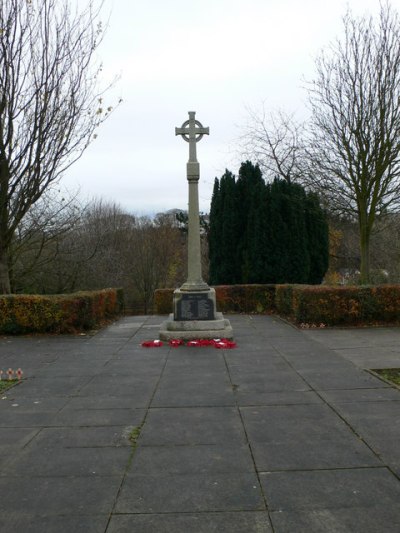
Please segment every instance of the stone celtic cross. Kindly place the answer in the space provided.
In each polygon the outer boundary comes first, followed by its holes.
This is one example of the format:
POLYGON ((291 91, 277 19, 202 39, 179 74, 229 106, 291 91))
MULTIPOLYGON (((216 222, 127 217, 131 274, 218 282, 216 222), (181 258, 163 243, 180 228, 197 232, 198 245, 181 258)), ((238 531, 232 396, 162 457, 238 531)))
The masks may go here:
POLYGON ((195 111, 189 111, 189 120, 185 121, 180 128, 175 128, 175 135, 181 135, 185 141, 189 143, 189 150, 188 173, 188 179, 194 179, 199 177, 196 149, 196 143, 200 141, 204 135, 209 135, 209 127, 203 127, 199 121, 195 119, 195 111))
POLYGON ((209 127, 203 127, 201 123, 195 119, 195 111, 189 111, 189 120, 185 121, 180 128, 175 128, 175 135, 181 135, 185 141, 189 143, 189 160, 187 164, 188 194, 188 258, 187 281, 179 288, 175 289, 173 299, 173 314, 161 325, 160 334, 160 339, 164 340, 179 339, 199 339, 232 338, 233 333, 229 320, 225 319, 222 314, 216 311, 216 296, 215 289, 211 287, 202 279, 201 258, 201 243, 199 217, 199 203, 198 188, 200 172, 200 166, 197 160, 196 145, 204 135, 209 135, 209 127))

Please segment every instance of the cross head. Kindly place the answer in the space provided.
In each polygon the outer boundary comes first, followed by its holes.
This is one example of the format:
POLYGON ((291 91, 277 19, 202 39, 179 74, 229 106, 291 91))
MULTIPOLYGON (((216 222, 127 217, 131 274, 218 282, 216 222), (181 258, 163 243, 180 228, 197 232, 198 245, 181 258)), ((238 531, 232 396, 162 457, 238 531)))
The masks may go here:
POLYGON ((185 141, 189 143, 189 162, 197 162, 196 147, 196 143, 200 141, 204 135, 209 135, 209 127, 203 127, 201 123, 195 119, 195 111, 189 111, 189 120, 185 121, 180 128, 175 128, 175 135, 181 135, 185 141))

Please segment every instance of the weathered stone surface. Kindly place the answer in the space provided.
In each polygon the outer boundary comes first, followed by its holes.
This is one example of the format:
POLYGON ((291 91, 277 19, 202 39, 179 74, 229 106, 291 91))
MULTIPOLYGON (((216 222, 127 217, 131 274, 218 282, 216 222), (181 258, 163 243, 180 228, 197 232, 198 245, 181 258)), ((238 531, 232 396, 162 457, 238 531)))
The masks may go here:
POLYGON ((176 321, 171 313, 168 320, 162 323, 159 335, 161 340, 182 339, 188 340, 193 339, 211 339, 222 338, 233 339, 233 330, 230 324, 229 320, 223 318, 222 313, 216 313, 216 317, 215 320, 176 321))

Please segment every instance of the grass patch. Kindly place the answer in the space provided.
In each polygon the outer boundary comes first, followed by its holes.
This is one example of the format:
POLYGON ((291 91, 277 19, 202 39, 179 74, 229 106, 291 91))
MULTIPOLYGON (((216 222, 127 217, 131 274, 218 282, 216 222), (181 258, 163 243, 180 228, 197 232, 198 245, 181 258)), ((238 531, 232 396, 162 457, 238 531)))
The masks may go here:
POLYGON ((12 379, 14 380, 0 380, 0 393, 1 393, 7 390, 12 387, 19 382, 17 379, 12 379))
POLYGON ((394 384, 398 386, 400 386, 400 368, 390 368, 388 369, 374 369, 373 372, 377 374, 377 375, 394 384))
POLYGON ((131 444, 131 451, 128 462, 127 469, 129 469, 130 468, 136 451, 137 443, 138 440, 140 435, 143 424, 143 422, 141 425, 137 426, 131 427, 129 432, 127 435, 129 440, 131 444))

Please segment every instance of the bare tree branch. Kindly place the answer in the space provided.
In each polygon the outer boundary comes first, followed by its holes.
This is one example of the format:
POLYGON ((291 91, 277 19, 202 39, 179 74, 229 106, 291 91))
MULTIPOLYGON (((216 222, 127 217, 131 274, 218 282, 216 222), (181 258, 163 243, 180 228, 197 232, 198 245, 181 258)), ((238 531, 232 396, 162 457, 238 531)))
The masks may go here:
POLYGON ((248 159, 260 166, 265 176, 273 178, 278 176, 288 181, 300 181, 302 177, 302 165, 304 150, 302 139, 303 125, 296 122, 293 115, 288 115, 281 110, 267 114, 264 106, 259 112, 247 107, 248 121, 243 128, 242 133, 237 141, 240 148, 240 156, 242 160, 248 159))

